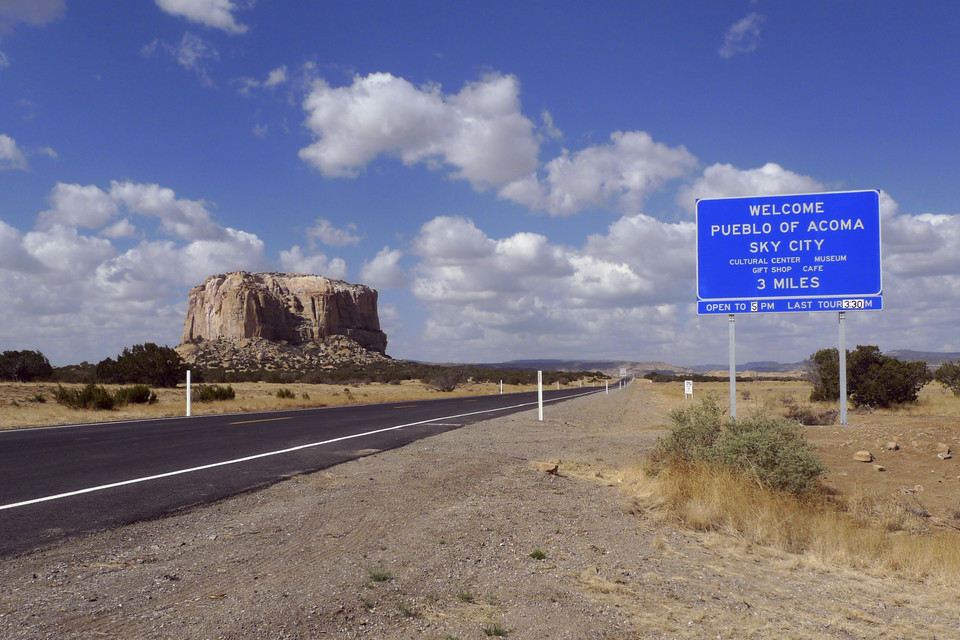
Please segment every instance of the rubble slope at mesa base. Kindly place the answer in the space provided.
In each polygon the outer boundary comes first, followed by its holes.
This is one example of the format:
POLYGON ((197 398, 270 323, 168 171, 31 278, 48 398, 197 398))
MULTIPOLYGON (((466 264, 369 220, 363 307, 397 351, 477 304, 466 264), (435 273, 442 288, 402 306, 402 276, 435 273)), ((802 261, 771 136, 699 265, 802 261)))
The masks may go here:
POLYGON ((377 352, 366 349, 346 336, 334 335, 317 342, 310 342, 298 345, 292 345, 284 341, 276 342, 262 338, 230 339, 221 339, 210 341, 199 341, 177 347, 178 352, 190 366, 202 369, 211 369, 229 372, 265 371, 298 372, 322 369, 333 369, 347 364, 366 365, 391 360, 377 352))

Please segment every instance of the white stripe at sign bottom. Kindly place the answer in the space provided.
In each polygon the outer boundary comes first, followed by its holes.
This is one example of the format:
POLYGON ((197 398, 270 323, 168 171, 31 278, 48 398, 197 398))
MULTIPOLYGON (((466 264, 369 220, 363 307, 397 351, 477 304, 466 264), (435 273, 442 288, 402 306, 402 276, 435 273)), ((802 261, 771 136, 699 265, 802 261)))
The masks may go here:
MULTIPOLYGON (((266 452, 245 457, 178 470, 96 486, 4 505, 0 505, 0 511, 116 488, 225 466, 317 447, 351 439, 392 431, 407 427, 433 423, 444 420, 525 407, 536 403, 531 402, 511 406, 459 414, 393 426, 361 433, 338 437, 314 443, 310 443, 276 451, 266 452)), ((549 401, 556 401, 596 393, 592 391, 562 398, 557 398, 549 401)))

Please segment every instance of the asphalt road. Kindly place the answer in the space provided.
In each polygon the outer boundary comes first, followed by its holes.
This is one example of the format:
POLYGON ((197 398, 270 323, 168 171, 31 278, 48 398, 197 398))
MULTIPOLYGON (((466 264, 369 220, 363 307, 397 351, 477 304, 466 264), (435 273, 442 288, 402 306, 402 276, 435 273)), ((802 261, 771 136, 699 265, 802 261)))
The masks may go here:
MULTIPOLYGON (((19 554, 66 538, 153 518, 259 488, 289 477, 318 470, 379 451, 395 448, 424 437, 518 411, 536 410, 536 392, 527 393, 301 410, 64 426, 0 431, 0 557, 19 554)), ((545 404, 603 390, 599 389, 544 390, 545 404)))

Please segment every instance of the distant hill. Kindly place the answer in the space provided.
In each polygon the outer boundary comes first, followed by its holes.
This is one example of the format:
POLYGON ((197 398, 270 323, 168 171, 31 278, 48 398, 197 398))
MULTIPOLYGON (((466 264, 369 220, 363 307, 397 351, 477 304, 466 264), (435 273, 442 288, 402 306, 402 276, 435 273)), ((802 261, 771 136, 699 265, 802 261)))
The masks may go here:
MULTIPOLYGON (((619 375, 620 369, 626 369, 629 376, 641 377, 649 373, 654 372, 670 375, 695 374, 708 374, 712 372, 728 370, 729 364, 718 364, 679 366, 660 361, 621 361, 605 360, 587 361, 552 359, 538 359, 534 360, 516 360, 500 363, 485 363, 478 366, 494 368, 553 370, 570 371, 601 371, 614 376, 619 375)), ((780 373, 788 373, 803 370, 803 363, 781 363, 766 361, 764 362, 751 362, 737 365, 737 372, 780 373)))
POLYGON ((930 352, 910 350, 894 350, 890 351, 884 351, 883 354, 904 361, 912 362, 917 361, 925 361, 929 367, 935 369, 947 362, 955 362, 960 361, 960 352, 930 352))
MULTIPOLYGON (((484 363, 477 366, 494 368, 572 371, 601 371, 614 376, 619 375, 619 369, 626 369, 629 376, 641 377, 651 372, 655 372, 670 375, 719 373, 728 371, 730 364, 675 365, 660 361, 573 360, 555 359, 532 359, 528 360, 515 360, 499 363, 484 363)), ((924 361, 932 369, 937 369, 942 363, 960 361, 960 352, 928 352, 909 350, 893 350, 882 352, 886 355, 905 361, 924 361)), ((783 363, 772 361, 753 361, 736 365, 737 373, 754 372, 760 374, 785 374, 803 372, 807 369, 804 362, 783 363)))

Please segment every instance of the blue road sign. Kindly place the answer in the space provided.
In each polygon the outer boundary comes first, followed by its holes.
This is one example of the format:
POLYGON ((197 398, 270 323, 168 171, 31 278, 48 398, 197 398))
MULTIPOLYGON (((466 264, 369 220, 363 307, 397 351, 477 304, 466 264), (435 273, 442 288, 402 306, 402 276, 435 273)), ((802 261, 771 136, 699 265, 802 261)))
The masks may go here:
POLYGON ((879 190, 738 198, 702 199, 696 202, 697 230, 697 288, 698 314, 865 310, 882 310, 879 190))

